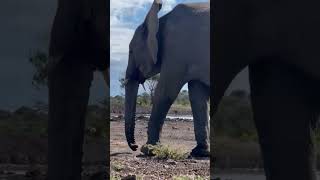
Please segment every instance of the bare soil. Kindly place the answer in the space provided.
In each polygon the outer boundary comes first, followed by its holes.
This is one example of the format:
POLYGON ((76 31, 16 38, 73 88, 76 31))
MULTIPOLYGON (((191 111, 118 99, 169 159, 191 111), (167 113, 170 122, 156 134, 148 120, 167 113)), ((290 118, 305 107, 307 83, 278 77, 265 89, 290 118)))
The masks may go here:
MULTIPOLYGON (((47 137, 35 138, 37 137, 23 137, 1 136, 0 141, 0 180, 45 180, 47 172, 47 137)), ((108 168, 107 165, 107 144, 105 139, 101 138, 87 138, 84 144, 83 171, 83 180, 106 180, 102 176, 106 174, 108 168)))
MULTIPOLYGON (((197 159, 172 160, 170 159, 162 160, 152 157, 143 156, 140 151, 140 147, 146 143, 147 137, 147 129, 148 123, 147 118, 143 118, 136 121, 135 137, 139 146, 139 151, 132 151, 127 144, 124 132, 124 123, 123 119, 112 121, 110 125, 111 129, 110 133, 111 135, 110 141, 111 177, 114 179, 120 179, 132 177, 147 179, 172 179, 181 176, 200 177, 203 179, 209 179, 210 173, 210 163, 209 158, 197 159)), ((183 152, 190 152, 195 147, 196 143, 194 137, 193 122, 189 120, 166 120, 162 131, 161 144, 168 145, 172 148, 179 149, 183 152)))

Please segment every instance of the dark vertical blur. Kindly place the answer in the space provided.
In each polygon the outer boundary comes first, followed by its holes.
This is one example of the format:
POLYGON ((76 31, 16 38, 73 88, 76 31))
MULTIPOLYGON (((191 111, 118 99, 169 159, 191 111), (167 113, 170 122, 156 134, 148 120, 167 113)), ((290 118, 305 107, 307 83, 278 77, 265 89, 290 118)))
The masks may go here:
MULTIPOLYGON (((37 179, 45 179, 47 175, 48 131, 48 67, 50 34, 57 7, 57 0, 1 0, 0 5, 0 120, 0 179, 22 178, 37 179)), ((93 75, 93 80, 91 84, 89 101, 85 117, 85 136, 83 146, 84 153, 83 158, 83 175, 91 178, 98 177, 100 171, 109 171, 109 87, 106 86, 103 76, 99 71, 95 71, 93 75)), ((103 39, 109 51, 109 27, 106 27, 104 37, 98 39, 103 39)), ((109 1, 106 1, 105 6, 100 6, 99 11, 106 11, 105 14, 109 14, 109 1)), ((106 23, 109 26, 109 17, 105 17, 106 23)), ((109 65, 109 54, 105 60, 109 65)))

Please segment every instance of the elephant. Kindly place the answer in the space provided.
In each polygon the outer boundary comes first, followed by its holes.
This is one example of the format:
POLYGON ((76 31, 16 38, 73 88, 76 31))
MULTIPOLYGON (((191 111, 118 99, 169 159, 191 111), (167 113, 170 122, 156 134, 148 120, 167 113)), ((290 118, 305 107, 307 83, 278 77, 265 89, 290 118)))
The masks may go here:
POLYGON ((102 72, 109 87, 109 80, 108 70, 109 66, 108 43, 108 35, 107 30, 108 24, 107 1, 103 0, 82 0, 78 1, 68 0, 59 0, 57 9, 51 31, 49 47, 48 74, 49 103, 48 136, 48 180, 80 180, 82 168, 82 147, 84 139, 84 130, 86 111, 88 103, 90 86, 93 78, 93 74, 96 69, 102 72))
MULTIPOLYGON (((212 38, 213 46, 212 66, 211 77, 213 82, 212 107, 213 125, 215 113, 226 90, 233 78, 245 67, 249 67, 249 77, 253 115, 258 134, 259 142, 264 163, 265 176, 267 180, 293 179, 316 180, 316 173, 314 143, 314 131, 320 111, 320 98, 319 94, 320 86, 320 60, 319 48, 320 36, 319 32, 320 15, 318 10, 319 2, 313 1, 269 1, 265 0, 257 1, 215 0, 213 4, 213 34, 212 38)), ((211 130, 211 135, 214 141, 214 132, 211 130)), ((214 149, 210 150, 214 153, 214 149)))
MULTIPOLYGON (((190 155, 196 157, 209 156, 209 144, 208 140, 209 132, 209 121, 208 104, 210 93, 210 64, 209 60, 210 54, 210 7, 209 3, 178 4, 172 11, 160 18, 157 15, 162 6, 162 2, 155 0, 152 5, 143 23, 137 28, 129 45, 129 57, 125 77, 125 133, 128 145, 135 152, 138 148, 134 136, 136 107, 136 103, 139 84, 143 84, 145 80, 155 75, 160 73, 160 78, 158 82, 152 102, 153 102, 147 133, 148 138, 146 144, 154 145, 160 142, 160 136, 163 124, 169 109, 184 85, 188 82, 189 94, 194 120, 195 138, 197 142, 197 146, 193 149, 190 155)), ((141 151, 146 154, 142 146, 141 151)))

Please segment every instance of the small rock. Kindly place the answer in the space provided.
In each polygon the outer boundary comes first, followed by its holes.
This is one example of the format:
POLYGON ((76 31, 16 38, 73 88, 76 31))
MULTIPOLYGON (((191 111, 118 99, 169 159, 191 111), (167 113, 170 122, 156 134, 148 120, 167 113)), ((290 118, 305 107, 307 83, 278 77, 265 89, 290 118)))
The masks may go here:
POLYGON ((166 162, 170 165, 177 165, 177 162, 173 160, 169 160, 166 162))
POLYGON ((145 116, 141 115, 136 118, 142 120, 146 118, 145 116))
POLYGON ((121 180, 136 180, 136 175, 128 175, 128 176, 121 178, 121 180))
POLYGON ((195 160, 191 160, 188 162, 193 163, 197 163, 197 161, 195 160))
POLYGON ((155 176, 151 175, 147 175, 143 177, 143 180, 150 180, 159 179, 155 176))

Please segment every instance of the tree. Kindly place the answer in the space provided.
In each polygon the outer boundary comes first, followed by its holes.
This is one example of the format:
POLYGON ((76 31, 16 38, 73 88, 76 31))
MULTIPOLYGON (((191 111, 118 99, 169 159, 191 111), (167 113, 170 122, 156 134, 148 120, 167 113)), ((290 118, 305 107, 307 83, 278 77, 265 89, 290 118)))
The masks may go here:
MULTIPOLYGON (((150 78, 145 81, 146 87, 145 92, 148 93, 151 99, 151 100, 149 101, 151 105, 152 103, 152 102, 155 90, 156 87, 160 77, 159 73, 158 75, 156 75, 150 78)), ((126 80, 124 76, 123 76, 119 78, 120 88, 123 89, 124 89, 126 84, 126 80)), ((146 96, 147 95, 144 95, 144 99, 146 96)))
MULTIPOLYGON (((29 58, 29 62, 31 63, 35 70, 35 74, 34 72, 32 79, 32 82, 31 82, 34 88, 39 89, 42 87, 47 87, 48 81, 48 57, 46 53, 42 51, 38 50, 37 50, 31 54, 29 58)), ((42 112, 48 112, 48 104, 42 101, 36 101, 34 107, 37 111, 42 112)))
POLYGON ((125 74, 126 73, 122 72, 118 80, 120 84, 121 93, 120 91, 121 96, 124 96, 124 92, 126 84, 126 81, 125 74))
POLYGON ((150 104, 153 104, 153 99, 156 87, 160 78, 160 77, 159 73, 158 75, 156 75, 148 79, 147 79, 145 83, 146 83, 147 89, 146 88, 147 93, 149 93, 151 99, 150 104))
POLYGON ((124 75, 123 76, 118 79, 118 80, 120 84, 120 88, 122 92, 120 93, 123 95, 122 93, 125 87, 126 83, 126 81, 124 75))
POLYGON ((46 53, 39 50, 37 50, 30 56, 29 61, 33 66, 35 68, 35 72, 32 78, 32 84, 36 89, 40 89, 41 86, 47 86, 48 82, 48 57, 46 53))

